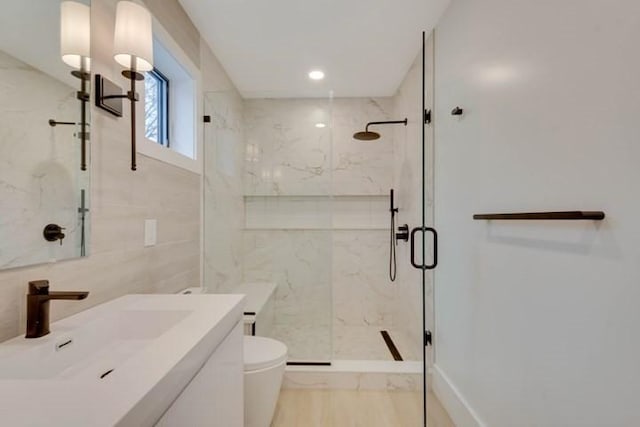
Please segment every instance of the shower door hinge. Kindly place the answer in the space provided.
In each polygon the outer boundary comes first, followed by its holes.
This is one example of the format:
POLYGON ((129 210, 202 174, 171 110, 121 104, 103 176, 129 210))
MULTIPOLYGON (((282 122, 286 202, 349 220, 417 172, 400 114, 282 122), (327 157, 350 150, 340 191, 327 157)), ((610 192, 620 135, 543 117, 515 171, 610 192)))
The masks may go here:
POLYGON ((426 330, 424 336, 424 346, 431 346, 432 344, 432 336, 431 331, 426 330))
POLYGON ((431 110, 424 109, 424 124, 430 124, 432 119, 431 118, 431 110))

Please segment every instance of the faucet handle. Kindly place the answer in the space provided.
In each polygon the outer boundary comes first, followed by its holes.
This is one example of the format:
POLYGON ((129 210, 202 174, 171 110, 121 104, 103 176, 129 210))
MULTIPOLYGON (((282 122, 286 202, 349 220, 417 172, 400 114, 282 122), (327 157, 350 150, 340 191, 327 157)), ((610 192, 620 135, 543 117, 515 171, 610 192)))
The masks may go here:
POLYGON ((47 280, 37 280, 35 281, 30 281, 29 284, 29 294, 34 295, 47 295, 49 292, 49 281, 47 280))

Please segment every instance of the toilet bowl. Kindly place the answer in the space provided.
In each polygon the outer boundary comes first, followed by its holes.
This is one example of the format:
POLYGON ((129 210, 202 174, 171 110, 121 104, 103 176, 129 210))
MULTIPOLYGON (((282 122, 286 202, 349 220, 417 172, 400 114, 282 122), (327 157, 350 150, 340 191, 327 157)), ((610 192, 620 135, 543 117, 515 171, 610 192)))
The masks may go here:
POLYGON ((253 336, 244 336, 244 403, 245 427, 269 427, 273 418, 282 382, 287 358, 287 348, 283 343, 269 338, 253 336))

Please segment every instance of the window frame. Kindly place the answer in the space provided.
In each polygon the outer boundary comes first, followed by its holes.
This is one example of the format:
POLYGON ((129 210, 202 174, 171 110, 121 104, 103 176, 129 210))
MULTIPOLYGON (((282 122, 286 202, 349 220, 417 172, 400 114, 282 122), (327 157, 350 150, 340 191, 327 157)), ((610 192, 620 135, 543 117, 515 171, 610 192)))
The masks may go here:
MULTIPOLYGON (((154 141, 158 144, 164 147, 170 148, 170 84, 170 80, 160 71, 155 66, 152 70, 145 73, 145 78, 151 78, 155 80, 158 88, 158 103, 157 107, 158 121, 158 141, 154 141)), ((145 134, 146 132, 146 122, 145 124, 145 134)))
MULTIPOLYGON (((158 67, 170 77, 171 83, 171 116, 170 120, 171 148, 169 149, 145 137, 145 120, 136 120, 136 131, 141 137, 137 146, 138 153, 161 162, 180 168, 199 175, 203 174, 203 140, 204 126, 201 122, 204 101, 203 94, 205 87, 202 79, 201 64, 197 65, 194 61, 173 38, 156 18, 152 16, 153 24, 154 59, 158 67), (165 68, 164 64, 155 54, 156 44, 173 58, 182 71, 184 82, 174 80, 170 70, 165 68), (185 101, 189 103, 189 114, 184 115, 183 124, 176 124, 176 119, 181 112, 176 106, 177 92, 186 94, 185 101), (188 84, 188 92, 175 90, 180 83, 188 84), (177 147, 186 147, 186 152, 177 147), (187 129, 186 134, 182 133, 183 129, 187 129)), ((144 102, 136 102, 137 115, 143 118, 145 113, 144 102)))

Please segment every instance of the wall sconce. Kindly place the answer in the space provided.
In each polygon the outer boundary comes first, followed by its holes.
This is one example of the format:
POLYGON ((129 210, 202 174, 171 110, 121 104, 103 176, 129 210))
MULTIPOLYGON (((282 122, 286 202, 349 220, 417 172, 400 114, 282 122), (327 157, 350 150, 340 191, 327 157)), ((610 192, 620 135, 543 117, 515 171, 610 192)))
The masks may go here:
POLYGON ((153 52, 152 21, 150 13, 146 8, 130 1, 123 0, 118 2, 116 10, 116 19, 114 39, 114 60, 127 69, 122 71, 122 75, 130 80, 130 89, 126 94, 122 94, 121 89, 112 82, 100 75, 96 75, 96 96, 95 101, 97 106, 118 117, 122 117, 122 99, 129 99, 131 107, 131 170, 135 171, 137 167, 136 162, 136 110, 135 103, 139 100, 135 90, 136 81, 144 81, 144 75, 140 72, 153 71, 153 52))
POLYGON ((153 71, 153 53, 152 22, 151 15, 146 8, 130 1, 121 1, 117 3, 114 42, 114 60, 128 69, 122 71, 122 75, 131 81, 130 90, 126 96, 130 100, 131 110, 131 170, 136 171, 136 124, 135 103, 138 99, 135 89, 136 81, 144 81, 144 76, 139 72, 153 71))
MULTIPOLYGON (((90 6, 74 1, 64 1, 61 3, 60 40, 62 62, 75 69, 70 73, 81 81, 81 88, 76 97, 81 103, 81 129, 80 133, 81 145, 81 170, 85 171, 87 167, 86 162, 86 141, 88 137, 87 126, 87 103, 90 97, 86 86, 90 76, 90 6)), ((58 124, 76 124, 72 122, 57 122, 51 119, 48 123, 52 126, 58 124)))

